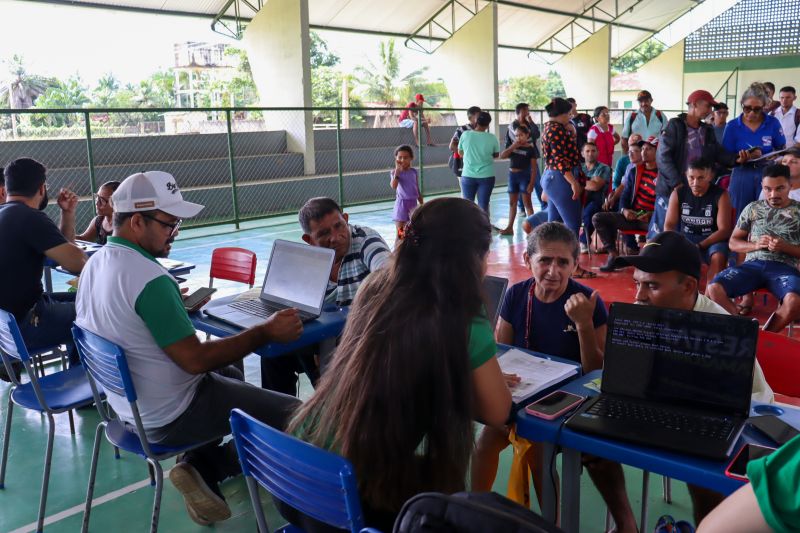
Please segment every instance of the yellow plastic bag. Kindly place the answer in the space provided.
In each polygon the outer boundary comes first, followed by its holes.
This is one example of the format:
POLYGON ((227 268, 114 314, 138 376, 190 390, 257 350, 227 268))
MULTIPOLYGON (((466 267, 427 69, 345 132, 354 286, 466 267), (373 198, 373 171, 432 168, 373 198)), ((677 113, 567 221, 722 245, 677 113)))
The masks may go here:
POLYGON ((512 500, 530 509, 530 472, 528 462, 525 456, 532 447, 532 443, 528 440, 517 436, 516 431, 516 425, 513 425, 509 433, 509 440, 513 448, 513 458, 510 471, 507 492, 507 497, 512 500))

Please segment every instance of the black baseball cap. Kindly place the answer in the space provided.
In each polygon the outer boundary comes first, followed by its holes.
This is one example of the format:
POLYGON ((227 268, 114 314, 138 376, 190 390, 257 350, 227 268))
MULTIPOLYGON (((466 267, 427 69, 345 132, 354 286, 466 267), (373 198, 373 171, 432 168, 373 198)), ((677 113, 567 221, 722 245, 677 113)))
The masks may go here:
POLYGON ((677 271, 699 280, 701 271, 701 258, 697 246, 679 233, 671 231, 666 231, 658 234, 644 245, 639 255, 635 256, 621 256, 616 258, 613 263, 614 267, 632 266, 647 273, 659 273, 671 271, 677 271))

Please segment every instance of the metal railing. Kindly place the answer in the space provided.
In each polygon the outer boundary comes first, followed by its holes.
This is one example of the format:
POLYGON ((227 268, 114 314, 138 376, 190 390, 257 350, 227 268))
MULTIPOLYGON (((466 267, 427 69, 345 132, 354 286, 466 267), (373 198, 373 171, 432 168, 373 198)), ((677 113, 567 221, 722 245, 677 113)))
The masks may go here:
MULTIPOLYGON (((423 118, 429 121, 431 147, 421 115, 417 115, 417 139, 410 128, 401 128, 398 118, 404 108, 222 108, 192 109, 55 109, 0 110, 0 165, 22 156, 37 159, 47 167, 51 198, 62 187, 71 189, 80 196, 77 216, 79 232, 95 215, 93 195, 104 181, 119 181, 136 172, 159 169, 174 174, 186 199, 206 206, 199 216, 185 223, 192 227, 240 223, 248 220, 295 213, 310 196, 331 196, 344 207, 395 199, 395 193, 389 185, 388 171, 394 166, 394 150, 398 145, 411 144, 415 152, 414 166, 418 169, 423 195, 457 192, 459 183, 448 166, 449 144, 456 127, 465 121, 466 109, 425 108, 423 118)), ((506 125, 514 119, 514 110, 489 110, 496 133, 504 138, 506 125)), ((505 162, 497 162, 498 185, 506 182, 505 162)), ((622 123, 631 110, 613 110, 612 121, 622 123)), ((531 114, 540 125, 547 119, 543 111, 535 110, 531 114)), ((50 204, 48 214, 57 218, 57 206, 50 204)))

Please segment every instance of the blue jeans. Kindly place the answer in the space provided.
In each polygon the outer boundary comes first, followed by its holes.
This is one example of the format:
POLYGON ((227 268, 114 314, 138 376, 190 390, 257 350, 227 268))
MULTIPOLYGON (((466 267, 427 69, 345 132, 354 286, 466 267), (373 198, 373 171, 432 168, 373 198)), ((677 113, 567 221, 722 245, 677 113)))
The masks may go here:
POLYGON ((477 193, 478 205, 489 215, 489 204, 495 181, 495 177, 481 178, 476 178, 461 176, 460 180, 462 196, 463 198, 474 202, 477 193))
POLYGON ((72 337, 71 330, 76 317, 75 302, 76 293, 53 293, 51 294, 43 294, 39 300, 19 324, 20 332, 28 350, 32 352, 62 344, 66 344, 68 349, 70 365, 79 363, 72 337))
POLYGON ((663 228, 665 223, 669 199, 668 195, 667 197, 657 196, 656 198, 655 205, 648 230, 647 239, 650 240, 657 234, 663 232, 663 228))
POLYGON ((548 212, 544 210, 541 210, 526 218, 526 222, 530 225, 532 230, 539 225, 543 223, 548 221, 548 212))
POLYGON ((737 220, 744 208, 750 203, 758 199, 761 189, 762 175, 763 169, 751 167, 735 167, 731 174, 729 188, 728 190, 730 195, 732 205, 735 211, 737 220))
POLYGON ((572 230, 577 238, 581 222, 581 204, 580 200, 572 200, 573 191, 570 185, 562 173, 556 170, 550 169, 546 169, 542 177, 542 186, 544 191, 548 197, 548 221, 555 221, 560 218, 566 226, 572 230))

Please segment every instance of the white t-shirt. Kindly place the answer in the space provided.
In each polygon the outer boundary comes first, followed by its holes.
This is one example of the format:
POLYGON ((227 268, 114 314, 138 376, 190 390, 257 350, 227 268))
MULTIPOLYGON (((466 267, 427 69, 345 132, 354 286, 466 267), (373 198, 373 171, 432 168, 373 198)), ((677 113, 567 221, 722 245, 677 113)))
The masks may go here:
MULTIPOLYGON (((120 346, 124 351, 137 395, 137 404, 145 430, 163 427, 173 421, 185 411, 193 399, 202 374, 189 374, 176 364, 161 348, 195 333, 194 329, 183 307, 177 282, 150 254, 129 241, 116 237, 109 237, 107 244, 89 259, 81 275, 76 301, 76 324, 120 346)), ((134 420, 127 398, 106 390, 107 401, 121 420, 133 424, 134 420)))
POLYGON ((800 143, 800 128, 797 128, 795 124, 795 115, 798 111, 797 107, 792 106, 786 114, 783 113, 782 107, 778 107, 772 114, 779 119, 785 137, 787 141, 787 146, 791 146, 793 143, 800 143))
MULTIPOLYGON (((752 401, 767 403, 774 403, 774 393, 767 383, 762 370, 757 360, 755 363, 754 372, 752 394, 752 401)), ((694 311, 719 314, 729 314, 725 309, 718 304, 702 294, 699 294, 693 310, 694 311)))

